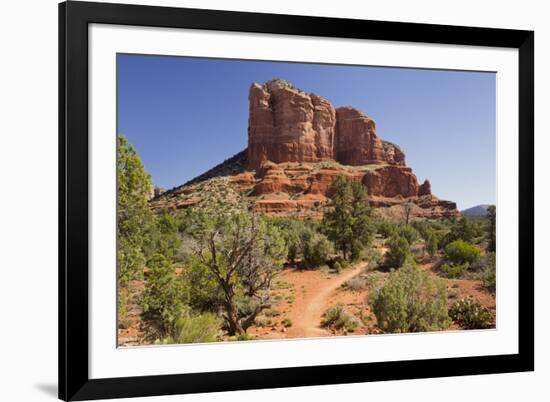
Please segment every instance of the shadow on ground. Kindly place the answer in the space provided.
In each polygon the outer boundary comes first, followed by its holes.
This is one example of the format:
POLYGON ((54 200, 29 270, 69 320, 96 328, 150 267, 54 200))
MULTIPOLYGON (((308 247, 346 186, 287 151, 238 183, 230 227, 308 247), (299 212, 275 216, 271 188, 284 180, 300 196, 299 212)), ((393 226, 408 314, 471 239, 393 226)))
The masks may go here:
POLYGON ((58 388, 57 384, 53 383, 42 383, 40 384, 34 384, 34 387, 42 392, 47 395, 52 397, 57 398, 58 394, 58 388))

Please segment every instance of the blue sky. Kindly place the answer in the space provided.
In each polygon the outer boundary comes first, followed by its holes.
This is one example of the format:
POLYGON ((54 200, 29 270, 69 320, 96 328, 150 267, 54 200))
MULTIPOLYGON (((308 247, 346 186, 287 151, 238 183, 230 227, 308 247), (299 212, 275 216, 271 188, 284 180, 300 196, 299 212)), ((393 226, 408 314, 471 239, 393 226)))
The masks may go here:
POLYGON ((383 139, 396 143, 405 151, 407 164, 413 168, 420 182, 427 178, 431 181, 433 193, 440 198, 457 202, 459 209, 496 202, 496 75, 492 73, 293 63, 228 60, 158 56, 118 55, 118 129, 136 148, 155 185, 167 188, 177 186, 198 175, 245 148, 247 144, 248 104, 248 91, 252 82, 262 83, 273 78, 283 78, 304 91, 316 93, 325 97, 335 106, 354 106, 376 121, 378 134, 383 139))

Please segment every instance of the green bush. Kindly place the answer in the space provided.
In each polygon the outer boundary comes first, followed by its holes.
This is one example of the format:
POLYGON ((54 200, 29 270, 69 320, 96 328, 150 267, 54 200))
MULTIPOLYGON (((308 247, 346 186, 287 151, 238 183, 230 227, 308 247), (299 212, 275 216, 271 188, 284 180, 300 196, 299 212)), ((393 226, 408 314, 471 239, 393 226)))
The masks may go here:
POLYGON ((300 238, 301 251, 303 258, 304 267, 309 268, 318 267, 325 264, 333 252, 333 248, 331 243, 326 236, 311 230, 307 230, 301 233, 300 238))
POLYGON ((492 323, 492 315, 486 308, 482 307, 478 299, 471 296, 466 299, 463 299, 454 303, 449 310, 449 315, 454 322, 466 329, 480 329, 487 328, 492 323))
POLYGON ((440 244, 441 247, 444 248, 449 244, 456 240, 460 239, 467 242, 472 242, 476 236, 480 236, 482 232, 481 229, 477 224, 470 220, 464 217, 454 222, 451 227, 449 232, 441 239, 440 244))
POLYGON ((388 250, 385 256, 385 265, 390 268, 398 268, 402 266, 405 262, 407 258, 411 255, 410 250, 410 245, 406 239, 398 235, 394 235, 387 243, 389 249, 388 250))
POLYGON ((435 230, 428 230, 425 240, 426 244, 426 250, 431 257, 435 256, 437 252, 440 239, 435 230))
POLYGON ((460 239, 452 242, 445 247, 445 256, 446 260, 454 264, 471 264, 479 260, 480 256, 480 252, 477 247, 464 241, 460 239))
POLYGON ((170 330, 175 322, 180 316, 184 308, 182 295, 183 295, 181 283, 175 276, 174 267, 167 258, 159 254, 155 254, 148 264, 150 271, 147 278, 145 290, 143 296, 143 318, 147 322, 149 336, 155 339, 163 338, 169 334, 170 330))
POLYGON ((467 269, 468 268, 468 264, 467 263, 461 264, 452 264, 444 263, 441 267, 440 269, 444 276, 448 277, 449 278, 458 278, 462 276, 467 269))
POLYGON ((446 329, 449 324, 447 308, 447 291, 444 281, 433 278, 428 274, 419 270, 409 259, 406 264, 400 269, 391 273, 387 281, 380 287, 371 290, 369 300, 372 309, 377 319, 378 326, 383 332, 392 333, 420 332, 446 329))
POLYGON ((290 318, 286 318, 282 320, 281 323, 285 328, 291 327, 293 325, 292 320, 288 319, 290 318))
POLYGON ((484 287, 491 292, 495 293, 496 289, 496 267, 495 254, 491 253, 487 256, 489 262, 487 266, 483 270, 481 273, 481 279, 484 287))
POLYGON ((360 325, 359 320, 350 313, 345 310, 344 304, 339 303, 325 311, 323 318, 321 322, 321 326, 331 329, 335 331, 352 332, 360 325))
POLYGON ((377 228, 377 233, 381 235, 382 237, 387 239, 393 236, 397 231, 397 225, 394 223, 390 221, 386 220, 382 220, 378 223, 377 228))
POLYGON ((420 236, 418 231, 413 227, 410 225, 400 225, 398 229, 398 233, 400 236, 405 238, 409 244, 410 245, 412 245, 415 241, 419 239, 420 236))
POLYGON ((342 271, 342 267, 340 263, 341 262, 336 261, 333 265, 334 270, 338 273, 340 273, 342 271))
POLYGON ((169 338, 167 343, 176 343, 180 344, 189 343, 199 343, 212 342, 216 341, 216 336, 220 329, 221 325, 221 321, 215 314, 209 313, 195 316, 185 315, 177 319, 171 332, 171 337, 169 338))

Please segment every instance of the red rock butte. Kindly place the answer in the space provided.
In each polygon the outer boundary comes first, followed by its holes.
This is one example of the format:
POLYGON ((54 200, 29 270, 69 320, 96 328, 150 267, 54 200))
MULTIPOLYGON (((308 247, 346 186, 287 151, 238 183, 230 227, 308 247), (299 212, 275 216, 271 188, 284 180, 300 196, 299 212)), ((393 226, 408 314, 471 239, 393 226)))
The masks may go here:
POLYGON ((407 209, 413 217, 436 218, 448 218, 460 215, 454 202, 441 200, 432 195, 431 183, 427 180, 420 184, 411 168, 406 165, 404 152, 396 145, 381 139, 377 133, 375 122, 359 110, 352 107, 335 108, 328 100, 318 95, 305 93, 284 80, 274 79, 263 84, 253 83, 250 88, 249 105, 248 148, 184 185, 168 191, 153 201, 153 207, 184 207, 194 204, 198 198, 191 187, 197 183, 219 176, 227 177, 231 185, 254 202, 258 211, 273 215, 289 215, 318 218, 322 217, 322 208, 328 199, 332 182, 338 175, 363 183, 367 189, 370 203, 387 217, 402 218, 407 209))
POLYGON ((260 168, 264 162, 269 161, 276 163, 293 162, 318 162, 328 160, 334 160, 344 165, 358 166, 372 164, 405 165, 405 156, 399 148, 392 144, 381 140, 377 134, 375 122, 357 109, 350 107, 334 108, 329 101, 318 95, 303 92, 284 80, 277 79, 269 81, 262 85, 255 83, 251 86, 249 96, 248 163, 249 168, 255 170, 260 168))

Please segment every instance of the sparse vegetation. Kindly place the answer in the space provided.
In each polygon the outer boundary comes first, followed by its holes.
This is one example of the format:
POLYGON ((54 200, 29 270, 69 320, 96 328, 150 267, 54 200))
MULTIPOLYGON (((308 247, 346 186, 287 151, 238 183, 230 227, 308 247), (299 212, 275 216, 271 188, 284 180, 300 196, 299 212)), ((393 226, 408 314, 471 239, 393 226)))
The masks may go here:
POLYGON ((334 306, 330 308, 323 314, 323 318, 321 322, 321 326, 329 328, 335 331, 348 332, 353 332, 360 324, 359 320, 347 311, 346 310, 344 304, 339 303, 334 306))
POLYGON ((449 315, 455 323, 466 329, 482 329, 490 326, 492 319, 491 313, 486 308, 482 307, 480 301, 472 296, 454 303, 449 310, 449 315))
MULTIPOLYGON (((268 217, 257 212, 245 197, 253 197, 253 189, 248 187, 234 189, 224 172, 242 171, 244 154, 240 153, 209 173, 212 177, 200 176, 187 187, 180 186, 158 196, 150 204, 151 180, 133 147, 119 135, 117 164, 118 200, 117 211, 118 323, 119 333, 137 334, 138 343, 167 344, 224 341, 245 341, 261 338, 288 336, 303 330, 296 315, 305 299, 315 296, 317 282, 336 284, 330 298, 332 306, 323 313, 321 325, 329 332, 343 334, 357 331, 395 333, 444 330, 453 322, 464 328, 487 328, 494 324, 494 315, 476 298, 462 297, 474 292, 486 307, 496 291, 496 271, 494 250, 496 246, 496 209, 490 206, 487 219, 428 220, 416 218, 413 213, 419 209, 411 204, 409 213, 390 220, 370 208, 364 185, 341 176, 332 181, 329 204, 315 200, 316 217, 304 216, 299 212, 287 217, 268 217), (199 201, 171 208, 156 208, 153 204, 178 195, 188 202, 195 196, 199 201), (360 302, 368 291, 369 310, 360 302), (300 282, 295 275, 303 275, 306 280, 300 282), (474 288, 468 281, 477 281, 474 288)), ((294 190, 289 193, 275 194, 284 202, 305 196, 303 191, 294 190)), ((304 164, 288 175, 305 175, 309 167, 304 164)), ((329 304, 328 298, 313 317, 316 325, 320 314, 329 304)), ((375 170, 377 166, 356 166, 353 171, 375 170)))
POLYGON ((466 271, 468 267, 468 263, 458 264, 451 264, 445 263, 441 265, 440 269, 443 275, 449 278, 458 278, 462 276, 466 271))
POLYGON ((343 287, 347 289, 357 291, 362 290, 367 288, 367 280, 361 276, 357 276, 347 281, 343 284, 343 287))

